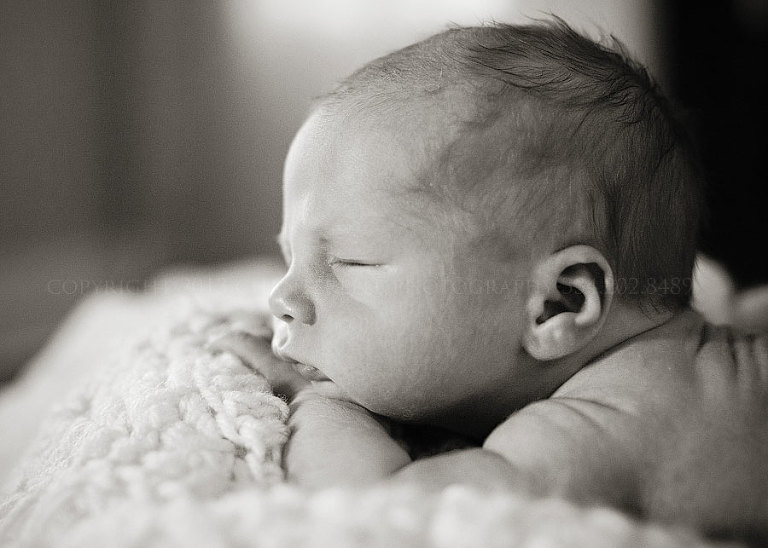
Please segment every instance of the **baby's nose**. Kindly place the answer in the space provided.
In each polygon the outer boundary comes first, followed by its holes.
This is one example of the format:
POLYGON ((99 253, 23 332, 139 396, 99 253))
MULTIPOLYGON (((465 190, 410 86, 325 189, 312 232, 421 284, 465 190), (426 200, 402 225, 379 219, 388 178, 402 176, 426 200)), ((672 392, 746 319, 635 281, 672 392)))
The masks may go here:
POLYGON ((312 325, 315 320, 315 312, 314 305, 311 300, 292 277, 289 273, 279 281, 273 289, 269 299, 270 310, 275 317, 287 323, 291 323, 295 320, 303 324, 312 325))

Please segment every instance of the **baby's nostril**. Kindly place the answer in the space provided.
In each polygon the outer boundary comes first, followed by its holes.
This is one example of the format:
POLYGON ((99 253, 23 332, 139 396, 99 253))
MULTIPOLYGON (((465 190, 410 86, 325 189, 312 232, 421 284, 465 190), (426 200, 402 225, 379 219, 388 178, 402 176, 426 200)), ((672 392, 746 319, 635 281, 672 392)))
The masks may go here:
POLYGON ((280 316, 280 318, 281 320, 287 323, 291 322, 294 318, 290 315, 288 314, 284 314, 280 316))

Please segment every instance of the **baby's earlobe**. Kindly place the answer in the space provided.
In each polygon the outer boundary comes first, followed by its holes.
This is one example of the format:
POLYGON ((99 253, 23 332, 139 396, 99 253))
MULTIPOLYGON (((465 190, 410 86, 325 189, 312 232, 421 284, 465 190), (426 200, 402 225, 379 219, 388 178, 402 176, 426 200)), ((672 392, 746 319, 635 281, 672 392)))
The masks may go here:
POLYGON ((547 361, 556 359, 566 356, 579 348, 572 325, 567 324, 572 322, 573 315, 566 315, 561 313, 554 316, 526 331, 523 340, 524 349, 534 358, 541 361, 547 361))

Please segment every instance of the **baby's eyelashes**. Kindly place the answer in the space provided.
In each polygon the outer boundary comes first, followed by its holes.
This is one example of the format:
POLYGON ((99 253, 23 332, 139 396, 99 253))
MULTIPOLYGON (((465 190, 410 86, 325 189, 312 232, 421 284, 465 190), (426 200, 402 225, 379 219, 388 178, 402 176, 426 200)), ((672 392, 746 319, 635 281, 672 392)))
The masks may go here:
POLYGON ((357 260, 347 259, 341 259, 332 257, 328 261, 329 266, 346 267, 376 267, 383 266, 379 263, 367 262, 357 260))

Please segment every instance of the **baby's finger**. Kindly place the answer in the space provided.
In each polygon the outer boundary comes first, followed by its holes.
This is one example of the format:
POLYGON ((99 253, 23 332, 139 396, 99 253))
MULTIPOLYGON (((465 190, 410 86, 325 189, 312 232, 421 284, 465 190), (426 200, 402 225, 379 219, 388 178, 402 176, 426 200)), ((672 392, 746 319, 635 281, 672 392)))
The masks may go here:
POLYGON ((257 337, 249 333, 241 332, 232 332, 210 342, 207 346, 210 350, 233 353, 252 369, 263 375, 270 384, 275 394, 291 399, 295 393, 309 385, 309 383, 298 374, 289 363, 278 358, 272 352, 269 338, 257 337))
POLYGON ((238 356, 241 360, 252 368, 258 368, 259 364, 264 362, 265 359, 271 361, 280 361, 272 354, 270 339, 263 337, 258 337, 246 332, 240 331, 233 331, 209 342, 207 345, 208 350, 223 352, 230 352, 238 356))
POLYGON ((272 322, 273 316, 264 314, 257 314, 245 312, 234 312, 229 315, 230 325, 231 329, 236 332, 241 332, 262 338, 271 339, 273 333, 272 322))

